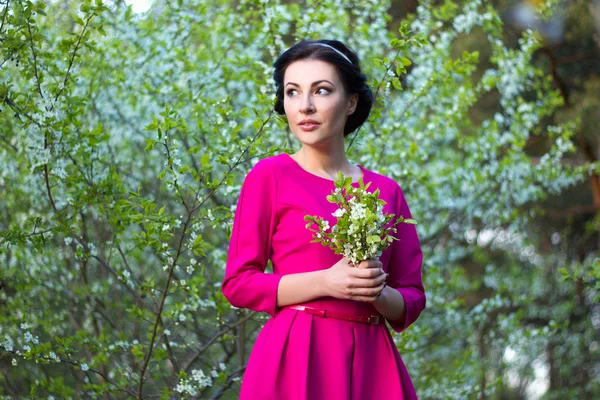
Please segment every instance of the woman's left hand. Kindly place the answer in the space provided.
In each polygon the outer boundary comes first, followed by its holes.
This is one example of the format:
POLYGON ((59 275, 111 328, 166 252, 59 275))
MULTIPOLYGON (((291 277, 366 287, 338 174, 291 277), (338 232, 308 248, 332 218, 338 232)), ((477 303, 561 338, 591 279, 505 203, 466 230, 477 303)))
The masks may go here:
MULTIPOLYGON (((383 272, 386 274, 386 279, 389 274, 383 271, 383 266, 382 262, 378 260, 368 259, 360 262, 357 266, 350 262, 353 265, 358 268, 378 268, 383 272)), ((377 296, 374 301, 379 297, 385 288, 386 284, 386 282, 384 282, 384 283, 381 290, 377 296)))

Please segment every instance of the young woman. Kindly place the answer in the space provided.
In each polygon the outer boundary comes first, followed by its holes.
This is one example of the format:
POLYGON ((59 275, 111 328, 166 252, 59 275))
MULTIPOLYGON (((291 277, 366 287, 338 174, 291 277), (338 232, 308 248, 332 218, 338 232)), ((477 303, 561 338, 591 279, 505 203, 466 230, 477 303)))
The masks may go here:
POLYGON ((414 224, 398 224, 397 238, 377 260, 364 260, 357 266, 318 243, 311 243, 313 233, 306 229, 304 215, 320 215, 334 225, 336 205, 327 201, 326 197, 335 188, 334 181, 338 171, 352 177, 355 187, 360 177, 371 184, 369 191, 380 188, 380 197, 387 202, 383 212, 412 218, 402 190, 395 181, 349 161, 345 155, 344 138, 367 120, 373 101, 373 96, 361 71, 357 55, 342 43, 334 40, 302 41, 283 53, 274 64, 274 78, 277 89, 276 111, 287 117, 291 131, 301 145, 299 151, 292 155, 282 154, 260 160, 248 173, 242 187, 235 215, 222 291, 233 306, 266 312, 272 316, 261 330, 250 355, 241 387, 240 400, 286 399, 319 400, 417 399, 414 388, 385 322, 396 332, 400 333, 418 318, 426 303, 422 279, 422 253, 414 224), (269 258, 273 266, 273 273, 264 273, 269 258))

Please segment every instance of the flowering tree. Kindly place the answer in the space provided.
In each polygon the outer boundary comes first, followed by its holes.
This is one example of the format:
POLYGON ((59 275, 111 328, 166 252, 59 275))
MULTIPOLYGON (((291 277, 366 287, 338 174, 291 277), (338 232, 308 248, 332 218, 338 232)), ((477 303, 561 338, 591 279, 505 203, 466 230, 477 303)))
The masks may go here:
MULTIPOLYGON (((400 182, 416 219, 425 255, 424 276, 429 305, 418 322, 395 338, 421 398, 465 398, 477 394, 484 397, 503 389, 502 380, 510 373, 529 375, 531 362, 546 362, 538 356, 553 341, 565 339, 563 355, 554 353, 554 360, 564 360, 569 349, 591 358, 585 345, 594 333, 593 326, 579 321, 575 335, 561 316, 569 315, 568 303, 547 301, 549 290, 571 292, 570 274, 543 267, 558 254, 539 253, 529 228, 537 211, 536 204, 582 181, 590 171, 599 172, 597 163, 561 164, 564 155, 574 151, 572 139, 578 119, 548 122, 563 102, 544 74, 530 60, 541 42, 534 31, 525 31, 514 49, 502 42, 502 22, 495 9, 478 0, 435 5, 426 0, 392 32, 388 2, 327 0, 292 3, 281 1, 156 1, 148 14, 136 15, 120 1, 87 0, 58 2, 0 0, 2 56, 0 74, 0 211, 0 368, 0 394, 7 396, 55 397, 235 397, 251 345, 265 316, 231 307, 220 291, 234 209, 243 177, 258 159, 297 147, 284 119, 273 114, 272 61, 286 48, 299 39, 333 37, 345 41, 360 54, 378 102, 367 124, 347 139, 350 159, 400 182), (488 52, 456 51, 461 39, 475 34, 487 43, 488 52), (535 159, 523 150, 532 135, 544 136, 549 144, 535 159), (497 111, 474 118, 471 112, 488 99, 496 100, 497 111), (521 357, 506 361, 506 349, 519 353, 521 357)), ((597 258, 588 257, 576 267, 593 278, 584 280, 582 305, 588 308, 599 287, 587 284, 599 275, 597 258)), ((597 372, 581 389, 587 397, 600 394, 597 372)), ((575 389, 567 384, 556 395, 568 398, 575 389)), ((571 364, 566 360, 560 373, 568 373, 571 364)))

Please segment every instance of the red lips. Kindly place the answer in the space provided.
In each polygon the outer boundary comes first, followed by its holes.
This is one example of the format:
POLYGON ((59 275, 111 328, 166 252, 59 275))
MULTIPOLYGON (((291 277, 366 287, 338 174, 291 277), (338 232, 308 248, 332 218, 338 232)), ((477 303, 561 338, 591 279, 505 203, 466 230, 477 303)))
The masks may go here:
POLYGON ((320 124, 316 121, 311 119, 304 119, 299 122, 299 125, 318 125, 320 124))
POLYGON ((299 126, 301 130, 306 131, 312 131, 319 128, 320 124, 316 121, 311 119, 305 119, 301 121, 300 120, 299 126))

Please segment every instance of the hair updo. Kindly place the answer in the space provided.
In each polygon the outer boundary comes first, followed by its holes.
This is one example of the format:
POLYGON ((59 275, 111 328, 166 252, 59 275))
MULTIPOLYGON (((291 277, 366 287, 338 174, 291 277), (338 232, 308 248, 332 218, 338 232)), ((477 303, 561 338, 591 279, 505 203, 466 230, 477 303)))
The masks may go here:
POLYGON ((339 40, 306 40, 296 44, 280 55, 273 65, 274 69, 273 77, 276 87, 276 100, 273 108, 279 115, 285 115, 284 106, 284 75, 288 66, 295 61, 306 59, 311 59, 323 61, 333 65, 336 70, 345 90, 349 95, 358 94, 358 101, 355 111, 348 116, 344 129, 344 137, 355 131, 365 122, 368 117, 374 101, 373 94, 367 83, 367 76, 361 72, 359 57, 339 40), (351 62, 339 54, 336 50, 345 55, 351 62), (319 45, 318 43, 324 44, 328 46, 319 45))

